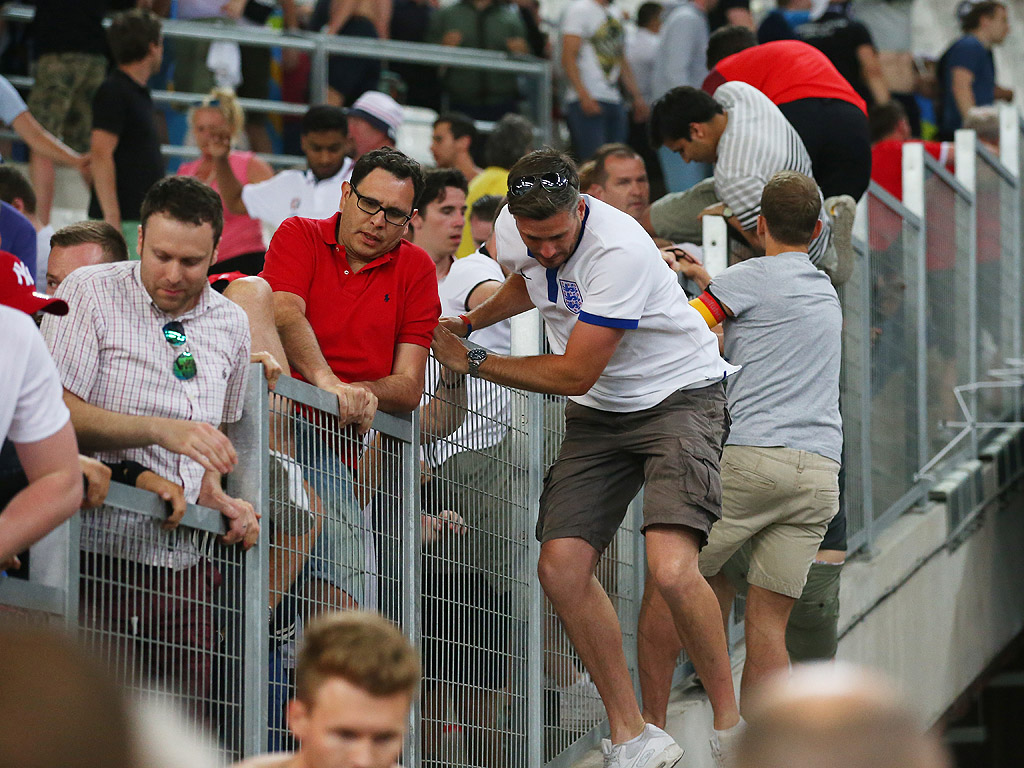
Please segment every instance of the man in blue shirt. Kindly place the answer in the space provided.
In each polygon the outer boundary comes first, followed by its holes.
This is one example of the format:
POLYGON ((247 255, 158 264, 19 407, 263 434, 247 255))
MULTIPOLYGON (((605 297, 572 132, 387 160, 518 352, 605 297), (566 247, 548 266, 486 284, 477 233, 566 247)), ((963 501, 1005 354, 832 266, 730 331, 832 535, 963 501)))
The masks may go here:
POLYGON ((942 90, 939 115, 940 131, 944 137, 951 138, 954 131, 961 127, 971 107, 992 105, 996 99, 1010 101, 1013 97, 1013 91, 996 85, 994 61, 991 50, 993 46, 1002 43, 1008 32, 1007 10, 1003 3, 986 1, 974 4, 962 18, 961 24, 964 35, 947 49, 939 61, 939 76, 942 90))
POLYGON ((5 202, 0 202, 0 249, 12 254, 19 258, 30 271, 32 275, 36 275, 36 264, 37 260, 36 247, 36 232, 30 220, 15 208, 5 202))

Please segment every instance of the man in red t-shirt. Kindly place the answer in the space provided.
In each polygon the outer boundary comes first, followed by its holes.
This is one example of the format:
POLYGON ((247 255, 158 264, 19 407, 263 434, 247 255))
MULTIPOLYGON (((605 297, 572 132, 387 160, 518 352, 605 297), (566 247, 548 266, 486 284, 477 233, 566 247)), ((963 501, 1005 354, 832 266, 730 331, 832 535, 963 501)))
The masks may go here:
POLYGON ((847 194, 857 200, 865 193, 870 179, 871 153, 865 102, 823 53, 813 46, 797 40, 783 40, 758 45, 754 33, 745 27, 729 26, 716 31, 710 38, 707 54, 708 75, 702 88, 711 95, 725 81, 743 81, 758 88, 780 109, 801 137, 811 158, 814 177, 826 198, 847 194))
POLYGON ((293 375, 337 396, 340 411, 336 427, 354 426, 337 439, 321 417, 309 422, 298 418, 295 428, 295 456, 324 506, 323 528, 306 565, 305 584, 317 590, 310 596, 320 604, 343 609, 364 603, 363 577, 367 540, 350 467, 361 446, 353 431, 367 432, 378 408, 390 412, 408 412, 417 407, 423 388, 427 354, 440 311, 434 264, 425 251, 403 239, 424 184, 419 164, 395 149, 385 148, 365 153, 354 166, 350 182, 343 183, 340 212, 325 220, 290 217, 279 227, 270 244, 262 276, 272 288, 275 319, 293 375))

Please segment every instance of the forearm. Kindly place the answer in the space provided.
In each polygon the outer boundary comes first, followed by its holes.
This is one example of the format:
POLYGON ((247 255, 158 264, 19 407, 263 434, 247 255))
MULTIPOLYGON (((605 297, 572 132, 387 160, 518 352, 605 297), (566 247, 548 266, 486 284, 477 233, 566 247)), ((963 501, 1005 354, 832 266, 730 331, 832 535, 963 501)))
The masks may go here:
POLYGON ((242 199, 242 193, 243 185, 235 175, 231 167, 229 158, 225 156, 216 158, 215 165, 218 187, 225 208, 237 215, 247 215, 247 210, 242 199))
POLYGON ((156 443, 157 424, 164 420, 159 417, 136 416, 109 411, 86 402, 75 395, 65 390, 64 400, 71 413, 71 418, 78 440, 80 449, 85 452, 106 451, 145 447, 156 443))
POLYGON ((104 216, 105 221, 119 228, 121 224, 121 214, 117 196, 115 167, 112 156, 102 155, 94 155, 92 165, 95 192, 104 216))
POLYGON ((416 409, 422 395, 421 387, 408 376, 401 374, 392 374, 375 381, 365 381, 353 382, 353 385, 369 390, 378 400, 378 410, 393 413, 408 413, 416 409))
POLYGON ((485 328, 534 308, 526 287, 525 279, 520 274, 512 274, 504 282, 494 295, 477 307, 471 310, 466 316, 474 329, 480 329, 485 328))
POLYGON ((479 377, 497 384, 544 394, 559 395, 583 395, 595 384, 579 366, 573 365, 569 359, 563 355, 550 354, 526 357, 511 357, 491 354, 479 367, 479 377))
POLYGON ((631 97, 634 102, 640 102, 644 100, 641 94, 631 67, 626 60, 622 61, 620 73, 620 80, 622 84, 631 97))
POLYGON ((12 126, 19 135, 33 151, 63 165, 74 166, 78 165, 81 159, 81 155, 66 145, 43 128, 28 111, 22 113, 13 121, 12 126))
POLYGON ((867 84, 876 104, 880 105, 888 103, 891 98, 890 92, 887 84, 883 76, 880 68, 876 71, 866 75, 867 84))
POLYGON ((73 515, 82 501, 82 475, 77 466, 53 472, 36 479, 17 494, 3 510, 0 520, 0 563, 28 548, 73 515))
POLYGON ((450 372, 442 375, 438 387, 433 396, 420 410, 420 434, 422 443, 427 443, 450 436, 462 425, 466 417, 468 401, 465 376, 459 375, 457 379, 450 372), (454 385, 446 381, 446 376, 454 380, 454 385))
POLYGON ((580 73, 577 60, 576 55, 563 55, 562 60, 562 64, 563 70, 573 89, 580 99, 589 98, 589 92, 583 82, 580 73))
POLYGON ((315 386, 327 386, 334 383, 337 379, 324 357, 314 333, 305 315, 296 308, 275 300, 276 325, 289 363, 293 369, 298 371, 304 378, 315 386))
POLYGON ((355 0, 331 0, 329 20, 324 30, 330 34, 337 34, 340 29, 345 25, 354 13, 355 5, 355 0))

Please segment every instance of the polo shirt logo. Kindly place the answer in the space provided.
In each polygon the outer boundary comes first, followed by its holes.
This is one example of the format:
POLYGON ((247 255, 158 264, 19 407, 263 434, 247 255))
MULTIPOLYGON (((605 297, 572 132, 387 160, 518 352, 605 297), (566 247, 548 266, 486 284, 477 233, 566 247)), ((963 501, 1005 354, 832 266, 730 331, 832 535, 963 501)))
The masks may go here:
POLYGON ((565 305, 567 309, 575 314, 579 314, 583 304, 583 296, 577 283, 569 280, 561 279, 559 281, 565 305))
POLYGON ((384 302, 389 302, 390 299, 389 294, 386 293, 384 296, 384 302))
POLYGON ((290 206, 291 211, 297 211, 301 204, 301 197, 294 197, 291 201, 290 206))

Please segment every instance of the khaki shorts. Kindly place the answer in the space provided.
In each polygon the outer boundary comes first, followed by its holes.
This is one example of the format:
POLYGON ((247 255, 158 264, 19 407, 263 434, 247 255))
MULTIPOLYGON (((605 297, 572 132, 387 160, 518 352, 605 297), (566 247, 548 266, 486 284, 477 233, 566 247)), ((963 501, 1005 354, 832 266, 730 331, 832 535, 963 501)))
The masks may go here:
MULTIPOLYGON (((816 561, 811 564, 803 592, 793 607, 786 629, 786 644, 790 659, 794 663, 834 659, 837 651, 842 563, 825 563, 816 561)), ((750 561, 750 547, 749 543, 739 549, 729 560, 721 570, 739 594, 746 594, 747 588, 746 578, 750 561)))
POLYGON ((101 55, 77 53, 54 53, 41 56, 36 64, 34 84, 27 103, 30 111, 41 125, 77 152, 89 152, 92 124, 92 99, 105 76, 107 68, 107 59, 101 55))
POLYGON ((729 558, 747 541, 752 542, 750 567, 747 578, 750 584, 796 599, 803 591, 808 571, 831 520, 838 511, 839 499, 838 476, 840 463, 817 454, 780 447, 730 446, 726 447, 722 458, 723 518, 712 529, 707 545, 700 555, 699 568, 706 577, 717 574, 729 558))
POLYGON ((722 495, 719 462, 730 424, 723 384, 719 383, 700 389, 676 391, 653 408, 631 413, 606 412, 569 402, 565 408, 566 430, 559 454, 545 478, 536 533, 540 541, 571 537, 584 539, 599 552, 604 552, 619 527, 630 502, 643 485, 644 491, 643 529, 658 524, 686 526, 698 532, 703 542, 721 513, 722 495))

